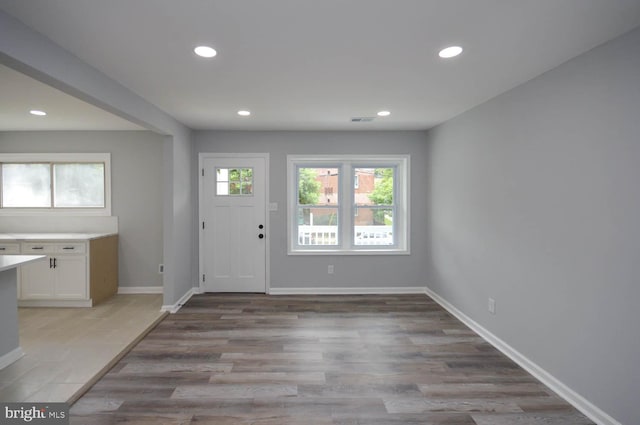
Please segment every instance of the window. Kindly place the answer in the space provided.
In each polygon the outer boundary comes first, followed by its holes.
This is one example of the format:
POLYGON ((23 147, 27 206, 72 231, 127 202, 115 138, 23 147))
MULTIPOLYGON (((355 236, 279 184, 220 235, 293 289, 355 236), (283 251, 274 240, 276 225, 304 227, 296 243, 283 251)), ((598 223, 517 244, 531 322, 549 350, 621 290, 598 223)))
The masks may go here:
POLYGON ((0 154, 0 214, 53 214, 94 215, 110 215, 110 154, 0 154))
POLYGON ((289 155, 288 160, 288 222, 290 254, 409 254, 409 209, 408 205, 409 181, 409 156, 358 156, 354 155, 326 156, 305 156, 289 155))
POLYGON ((253 168, 216 168, 216 196, 253 196, 253 168))

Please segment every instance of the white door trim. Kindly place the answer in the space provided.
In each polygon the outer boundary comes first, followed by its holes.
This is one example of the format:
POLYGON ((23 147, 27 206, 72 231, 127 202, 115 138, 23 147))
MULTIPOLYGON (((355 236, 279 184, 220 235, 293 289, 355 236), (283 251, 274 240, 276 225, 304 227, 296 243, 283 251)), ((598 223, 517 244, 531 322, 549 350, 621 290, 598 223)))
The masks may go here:
POLYGON ((199 217, 197 225, 199 248, 199 266, 198 283, 197 287, 200 293, 205 293, 202 277, 204 274, 204 239, 202 229, 202 225, 205 216, 204 203, 203 201, 204 197, 204 182, 202 174, 205 159, 228 158, 263 158, 265 162, 265 192, 266 230, 265 277, 265 291, 268 295, 270 291, 270 253, 271 227, 269 205, 269 177, 270 173, 269 162, 269 153, 216 153, 200 152, 198 155, 198 184, 199 190, 198 203, 199 217))

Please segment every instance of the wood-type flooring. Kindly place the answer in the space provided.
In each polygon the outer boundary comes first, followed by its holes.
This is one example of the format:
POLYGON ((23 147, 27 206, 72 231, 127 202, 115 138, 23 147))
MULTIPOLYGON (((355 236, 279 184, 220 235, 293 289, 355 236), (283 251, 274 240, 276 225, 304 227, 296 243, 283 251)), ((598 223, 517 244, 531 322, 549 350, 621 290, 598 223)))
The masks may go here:
POLYGON ((586 425, 592 422, 487 343, 425 295, 283 296, 224 294, 196 295, 177 313, 167 317, 71 408, 71 424, 94 425, 118 424, 217 425, 396 425, 586 425))

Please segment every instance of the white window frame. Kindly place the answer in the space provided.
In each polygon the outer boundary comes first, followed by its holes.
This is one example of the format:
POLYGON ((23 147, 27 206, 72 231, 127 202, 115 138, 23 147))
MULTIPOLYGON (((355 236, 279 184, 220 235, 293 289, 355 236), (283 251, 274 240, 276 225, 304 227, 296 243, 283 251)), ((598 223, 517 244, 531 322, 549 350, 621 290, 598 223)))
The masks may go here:
POLYGON ((52 216, 111 216, 111 153, 0 153, 0 163, 48 163, 52 164, 63 163, 104 163, 104 187, 105 203, 104 207, 69 208, 63 207, 59 207, 41 208, 37 207, 31 208, 6 208, 0 207, 0 216, 31 216, 35 215, 52 216))
POLYGON ((410 208, 409 204, 410 184, 410 155, 287 155, 287 211, 288 255, 410 255, 410 208), (339 246, 311 246, 298 244, 297 201, 298 192, 297 171, 301 168, 340 168, 338 212, 338 232, 339 246), (394 220, 394 245, 354 245, 355 189, 355 168, 381 168, 391 167, 396 169, 394 183, 395 187, 394 194, 395 213, 394 220))

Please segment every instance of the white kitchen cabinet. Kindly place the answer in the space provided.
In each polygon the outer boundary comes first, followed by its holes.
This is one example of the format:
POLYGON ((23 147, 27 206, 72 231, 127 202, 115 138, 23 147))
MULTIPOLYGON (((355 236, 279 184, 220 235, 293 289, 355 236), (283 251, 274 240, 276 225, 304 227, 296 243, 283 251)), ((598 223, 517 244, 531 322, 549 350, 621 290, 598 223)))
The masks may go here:
POLYGON ((43 261, 38 262, 20 267, 19 273, 20 277, 18 295, 19 299, 49 299, 54 297, 54 286, 53 284, 54 274, 51 268, 52 257, 48 257, 43 261))
POLYGON ((85 256, 57 256, 55 260, 57 264, 54 270, 56 276, 54 280, 54 296, 58 298, 69 299, 87 299, 87 268, 85 256))
POLYGON ((49 239, 22 241, 20 245, 20 254, 40 254, 48 256, 45 260, 22 266, 19 273, 18 292, 19 306, 88 307, 115 294, 117 290, 117 234, 85 240, 59 241, 49 239))

